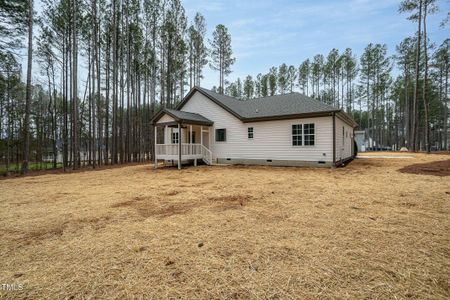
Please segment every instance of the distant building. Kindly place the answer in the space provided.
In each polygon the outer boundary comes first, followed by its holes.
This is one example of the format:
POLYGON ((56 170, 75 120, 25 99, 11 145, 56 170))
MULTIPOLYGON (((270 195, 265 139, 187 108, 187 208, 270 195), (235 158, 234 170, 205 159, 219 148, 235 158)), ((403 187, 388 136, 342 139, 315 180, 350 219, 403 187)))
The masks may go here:
POLYGON ((365 131, 363 130, 359 130, 361 131, 355 131, 354 133, 355 137, 355 141, 357 145, 358 151, 359 152, 365 152, 366 150, 366 142, 365 131))

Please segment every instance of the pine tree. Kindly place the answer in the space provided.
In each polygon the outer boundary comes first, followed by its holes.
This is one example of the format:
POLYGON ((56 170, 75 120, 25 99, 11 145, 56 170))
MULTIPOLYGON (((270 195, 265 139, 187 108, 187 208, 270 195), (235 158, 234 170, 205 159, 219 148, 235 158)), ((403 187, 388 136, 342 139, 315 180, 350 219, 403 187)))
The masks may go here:
POLYGON ((254 94, 254 84, 252 76, 248 75, 244 80, 243 89, 245 99, 249 99, 253 98, 254 94))
POLYGON ((275 94, 277 90, 277 69, 276 67, 272 67, 269 72, 267 80, 268 84, 269 91, 269 95, 271 96, 275 95, 275 94))
POLYGON ((261 89, 261 97, 265 97, 269 95, 269 79, 270 75, 268 74, 264 74, 266 75, 262 75, 260 79, 261 89))
POLYGON ((312 97, 318 99, 320 99, 320 91, 321 81, 323 78, 323 69, 324 59, 323 55, 319 54, 314 56, 313 61, 311 65, 311 73, 312 91, 313 89, 312 97))
POLYGON ((414 72, 415 52, 416 42, 414 38, 408 37, 403 40, 396 48, 396 54, 395 58, 402 72, 403 86, 403 99, 399 104, 403 108, 402 111, 403 116, 402 119, 401 134, 403 138, 401 142, 401 147, 410 145, 410 140, 412 132, 413 120, 412 114, 413 108, 412 109, 413 102, 410 94, 412 82, 412 75, 414 72))
POLYGON ((194 24, 189 27, 188 32, 189 55, 189 59, 190 85, 191 89, 194 85, 199 86, 202 78, 202 71, 203 67, 207 64, 207 49, 205 45, 204 40, 206 32, 206 22, 204 17, 199 13, 197 13, 194 19, 194 24))
POLYGON ((29 7, 33 4, 28 0, 2 0, 0 3, 1 14, 0 37, 0 55, 8 55, 6 54, 17 55, 16 51, 23 46, 22 40, 26 33, 29 26, 29 7))
POLYGON ((217 25, 213 34, 213 38, 210 42, 211 52, 211 56, 210 67, 214 70, 219 71, 219 93, 224 93, 225 80, 227 76, 231 73, 231 66, 235 63, 235 58, 232 57, 231 36, 226 28, 223 24, 217 25))
POLYGON ((279 91, 281 94, 285 94, 287 92, 289 81, 288 83, 289 78, 288 77, 289 75, 288 70, 288 66, 284 63, 281 65, 280 65, 278 69, 277 80, 279 91))
POLYGON ((448 137, 448 125, 449 114, 448 112, 449 100, 448 96, 449 92, 448 82, 450 75, 450 39, 446 39, 439 47, 436 51, 433 56, 433 65, 435 66, 436 74, 438 85, 438 91, 439 99, 442 104, 443 108, 442 121, 442 132, 443 132, 440 143, 441 147, 440 148, 444 150, 449 150, 448 137))
POLYGON ((291 93, 295 90, 294 89, 297 77, 297 72, 296 68, 292 65, 291 64, 288 68, 287 78, 287 82, 290 94, 291 93))
POLYGON ((309 96, 309 87, 310 67, 310 61, 311 60, 307 59, 300 65, 298 72, 299 76, 298 77, 298 84, 303 94, 309 96))
MULTIPOLYGON (((342 78, 343 76, 342 83, 342 89, 344 89, 344 78, 345 80, 345 88, 346 92, 345 97, 346 101, 346 111, 349 113, 354 110, 354 97, 353 82, 357 76, 358 73, 356 56, 354 57, 350 48, 347 48, 342 56, 342 78)), ((342 93, 343 98, 345 96, 342 93)))
POLYGON ((399 11, 403 13, 406 12, 410 12, 411 14, 408 19, 418 23, 417 38, 416 54, 415 69, 415 85, 413 98, 412 123, 412 127, 411 138, 409 139, 411 142, 410 146, 412 151, 418 151, 418 138, 419 116, 418 111, 419 107, 418 105, 419 83, 420 72, 419 65, 421 57, 421 43, 422 33, 421 28, 422 24, 423 2, 425 0, 403 0, 400 4, 399 11))
POLYGON ((32 75, 33 35, 33 20, 34 16, 33 9, 33 0, 29 0, 28 3, 28 47, 27 70, 27 75, 25 109, 25 115, 23 127, 23 132, 24 136, 23 139, 24 143, 23 156, 23 160, 21 170, 22 173, 26 173, 28 171, 28 167, 30 150, 30 122, 31 106, 32 88, 31 84, 32 79, 32 75))
POLYGON ((256 79, 254 81, 255 93, 255 97, 258 98, 262 97, 262 82, 263 76, 260 72, 258 75, 257 73, 256 79))

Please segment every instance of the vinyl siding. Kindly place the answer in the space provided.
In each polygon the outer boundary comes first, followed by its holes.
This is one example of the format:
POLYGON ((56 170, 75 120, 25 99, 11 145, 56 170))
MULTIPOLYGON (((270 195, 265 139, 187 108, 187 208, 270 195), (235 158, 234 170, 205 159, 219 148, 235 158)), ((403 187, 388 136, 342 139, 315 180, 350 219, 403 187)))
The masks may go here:
POLYGON ((214 124, 211 129, 210 144, 210 148, 213 153, 213 158, 252 159, 293 160, 316 161, 332 162, 332 117, 324 117, 301 119, 280 120, 248 123, 244 123, 222 108, 198 92, 183 106, 181 110, 200 114, 214 122, 214 124), (292 146, 292 124, 305 124, 307 123, 315 123, 315 146, 292 146), (215 142, 215 129, 226 128, 226 142, 215 142), (254 128, 254 139, 248 139, 247 135, 249 126, 254 128))
POLYGON ((170 116, 166 114, 165 114, 156 122, 159 123, 174 122, 175 120, 170 116))
POLYGON ((341 120, 340 118, 336 117, 336 161, 344 160, 352 156, 352 150, 353 144, 352 142, 353 128, 349 125, 341 120), (343 127, 344 129, 344 140, 343 137, 343 127))

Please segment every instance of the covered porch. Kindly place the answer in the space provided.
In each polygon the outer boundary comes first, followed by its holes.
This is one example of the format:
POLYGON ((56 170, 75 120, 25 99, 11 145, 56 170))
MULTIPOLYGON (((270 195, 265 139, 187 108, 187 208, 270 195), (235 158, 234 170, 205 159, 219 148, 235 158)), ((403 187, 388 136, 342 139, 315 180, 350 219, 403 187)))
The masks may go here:
POLYGON ((193 161, 196 166, 199 159, 209 165, 212 164, 212 153, 209 148, 211 134, 210 129, 213 122, 198 114, 174 110, 164 109, 153 119, 154 128, 155 148, 155 168, 157 168, 158 162, 160 160, 176 162, 180 170, 183 162, 193 161))

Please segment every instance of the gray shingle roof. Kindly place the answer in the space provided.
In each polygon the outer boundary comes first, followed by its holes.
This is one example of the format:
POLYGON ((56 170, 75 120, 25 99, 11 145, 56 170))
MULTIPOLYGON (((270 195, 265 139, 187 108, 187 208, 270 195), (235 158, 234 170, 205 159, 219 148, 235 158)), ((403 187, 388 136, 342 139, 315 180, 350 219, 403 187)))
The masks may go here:
POLYGON ((178 122, 188 123, 211 126, 214 122, 206 118, 199 114, 181 111, 182 108, 196 91, 201 93, 226 110, 235 116, 243 122, 248 122, 309 117, 328 116, 335 113, 348 123, 354 127, 357 125, 354 120, 341 110, 299 93, 292 93, 247 100, 240 100, 236 98, 217 93, 210 90, 198 87, 194 87, 177 107, 177 110, 169 109, 163 109, 152 119, 152 123, 155 123, 166 113, 170 115, 178 122))
POLYGON ((241 100, 228 96, 216 93, 206 89, 197 87, 197 89, 219 102, 242 119, 252 119, 276 117, 295 115, 330 112, 337 112, 341 110, 299 93, 292 93, 247 100, 241 100))
POLYGON ((162 112, 165 112, 176 119, 177 121, 195 123, 199 124, 212 125, 213 123, 212 121, 199 114, 176 110, 166 108, 166 109, 162 110, 162 112))

